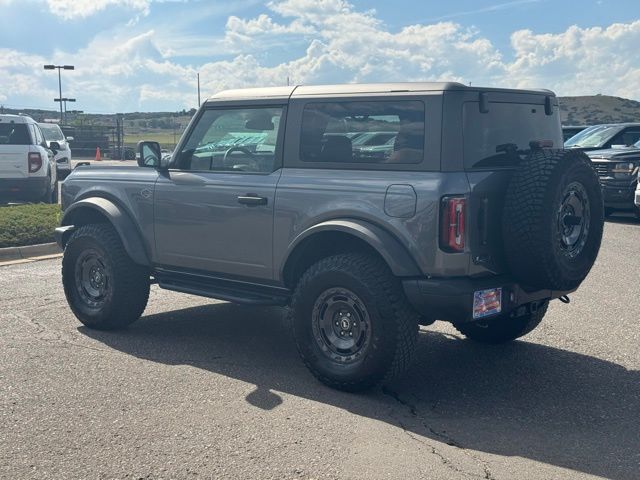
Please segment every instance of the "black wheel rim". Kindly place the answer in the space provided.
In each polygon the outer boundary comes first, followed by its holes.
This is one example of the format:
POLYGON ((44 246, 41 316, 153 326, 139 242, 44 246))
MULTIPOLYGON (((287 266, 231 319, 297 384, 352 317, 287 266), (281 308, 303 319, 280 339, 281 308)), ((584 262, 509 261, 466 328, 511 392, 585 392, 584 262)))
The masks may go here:
POLYGON ((557 213, 557 219, 560 248, 569 258, 574 258, 582 252, 586 243, 588 236, 590 224, 590 216, 591 212, 589 200, 585 187, 580 182, 572 182, 564 190, 561 203, 557 213))
POLYGON ((358 361, 369 345, 371 336, 371 322, 369 314, 364 304, 356 294, 346 288, 332 288, 323 292, 317 299, 313 307, 312 320, 312 326, 314 338, 324 355, 334 361, 344 364, 348 364, 358 361))
POLYGON ((77 292, 84 303, 93 308, 99 308, 105 301, 110 291, 111 286, 110 277, 105 261, 101 254, 95 250, 86 250, 81 253, 76 262, 75 275, 75 280, 77 292))

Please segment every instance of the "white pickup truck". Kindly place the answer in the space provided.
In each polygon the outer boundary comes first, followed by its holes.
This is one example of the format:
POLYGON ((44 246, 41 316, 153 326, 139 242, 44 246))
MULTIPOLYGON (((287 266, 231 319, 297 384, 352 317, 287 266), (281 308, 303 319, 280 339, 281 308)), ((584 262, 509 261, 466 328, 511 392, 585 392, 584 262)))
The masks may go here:
POLYGON ((49 203, 55 202, 57 175, 54 153, 49 149, 39 126, 31 117, 20 115, 14 115, 2 114, 0 118, 0 200, 7 201, 25 200, 49 203))

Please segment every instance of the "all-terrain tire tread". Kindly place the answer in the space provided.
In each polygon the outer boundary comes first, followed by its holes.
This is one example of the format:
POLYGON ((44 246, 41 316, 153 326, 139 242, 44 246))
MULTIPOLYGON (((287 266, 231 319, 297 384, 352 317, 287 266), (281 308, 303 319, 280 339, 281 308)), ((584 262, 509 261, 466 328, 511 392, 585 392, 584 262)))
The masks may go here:
POLYGON ((115 291, 115 300, 108 318, 104 319, 99 323, 85 323, 80 312, 76 309, 73 303, 73 295, 67 290, 74 287, 68 283, 71 281, 69 275, 73 276, 74 265, 70 265, 62 259, 62 277, 69 303, 76 316, 86 325, 92 328, 107 330, 123 328, 137 320, 145 310, 149 298, 150 286, 148 269, 135 263, 128 255, 115 229, 110 224, 89 224, 80 227, 73 232, 66 245, 64 253, 73 248, 74 243, 87 236, 101 244, 107 253, 116 277, 113 279, 115 291))
POLYGON ((306 285, 317 275, 328 270, 345 270, 362 279, 367 279, 369 288, 374 292, 374 296, 377 300, 377 307, 387 321, 395 322, 397 332, 393 358, 387 370, 353 382, 337 381, 322 374, 304 357, 302 347, 299 343, 299 336, 295 335, 297 347, 307 368, 322 382, 334 388, 347 391, 360 391, 391 380, 405 371, 411 363, 416 348, 419 316, 407 301, 399 281, 391 272, 388 267, 382 260, 371 255, 358 253, 348 253, 326 257, 311 266, 301 277, 293 293, 289 310, 290 322, 295 326, 294 316, 306 285))
MULTIPOLYGON (((520 164, 509 184, 505 197, 503 215, 503 231, 505 255, 511 271, 521 282, 540 288, 545 288, 563 290, 577 287, 575 280, 569 281, 550 253, 551 246, 546 238, 540 234, 549 220, 549 200, 546 196, 548 191, 545 187, 556 177, 562 174, 572 161, 583 165, 590 170, 593 193, 602 207, 602 198, 596 173, 589 159, 583 152, 564 150, 539 150, 534 152, 520 164)), ((590 260, 592 265, 599 249, 602 232, 602 221, 595 217, 591 227, 595 231, 591 234, 598 236, 597 245, 593 252, 586 252, 594 257, 590 260)))
POLYGON ((462 334, 468 338, 481 343, 496 344, 506 343, 526 335, 535 329, 542 321, 548 309, 548 302, 544 302, 535 312, 517 318, 501 317, 487 321, 487 325, 483 327, 476 322, 454 324, 454 327, 462 334))

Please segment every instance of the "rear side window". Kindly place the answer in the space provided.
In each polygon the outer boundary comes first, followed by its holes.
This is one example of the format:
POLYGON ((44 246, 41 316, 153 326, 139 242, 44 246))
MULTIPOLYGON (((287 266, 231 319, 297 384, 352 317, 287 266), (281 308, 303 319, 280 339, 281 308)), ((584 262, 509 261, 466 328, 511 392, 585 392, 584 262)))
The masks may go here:
POLYGON ((640 138, 640 130, 635 130, 629 129, 619 134, 612 140, 611 145, 620 145, 631 146, 635 144, 640 138))
POLYGON ((520 161, 520 157, 515 154, 518 150, 526 150, 530 148, 530 141, 552 141, 554 148, 563 148, 563 139, 558 114, 558 108, 554 106, 552 115, 546 115, 544 105, 507 103, 489 103, 488 113, 480 113, 478 102, 466 102, 463 108, 464 168, 476 168, 502 166, 508 166, 520 161))
POLYGON ((26 124, 4 123, 0 123, 0 145, 30 145, 31 141, 26 124))
POLYGON ((356 101, 346 102, 308 103, 303 110, 300 152, 300 158, 304 162, 350 163, 412 164, 422 162, 424 155, 425 129, 425 107, 422 101, 356 101))

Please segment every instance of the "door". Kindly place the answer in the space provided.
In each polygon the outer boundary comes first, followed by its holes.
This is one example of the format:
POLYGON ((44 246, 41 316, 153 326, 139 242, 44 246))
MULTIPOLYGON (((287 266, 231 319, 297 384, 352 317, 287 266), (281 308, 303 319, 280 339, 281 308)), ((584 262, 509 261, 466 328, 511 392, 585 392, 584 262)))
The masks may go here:
POLYGON ((201 113, 174 157, 172 167, 159 178, 155 188, 155 218, 156 262, 164 266, 198 270, 226 276, 272 279, 272 243, 274 204, 276 187, 281 171, 284 106, 256 107, 222 107, 206 109, 201 113))

